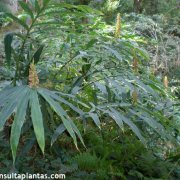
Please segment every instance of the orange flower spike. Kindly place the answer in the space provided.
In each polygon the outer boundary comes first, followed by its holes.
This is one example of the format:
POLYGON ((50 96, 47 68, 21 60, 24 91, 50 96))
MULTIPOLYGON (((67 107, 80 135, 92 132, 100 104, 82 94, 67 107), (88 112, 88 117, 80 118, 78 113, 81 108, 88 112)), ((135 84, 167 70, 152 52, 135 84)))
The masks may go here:
POLYGON ((118 38, 119 38, 121 31, 121 17, 119 12, 117 15, 116 26, 115 33, 115 37, 118 38))
POLYGON ((137 74, 138 70, 138 59, 136 55, 135 50, 133 50, 133 64, 132 65, 133 69, 137 74))
POLYGON ((163 81, 165 88, 169 88, 168 87, 169 82, 167 76, 164 76, 164 77, 163 81))
POLYGON ((36 87, 39 85, 39 79, 37 74, 36 67, 33 62, 32 64, 31 62, 29 72, 29 85, 31 88, 36 87))
POLYGON ((133 68, 135 72, 138 72, 138 61, 137 57, 133 57, 133 68))

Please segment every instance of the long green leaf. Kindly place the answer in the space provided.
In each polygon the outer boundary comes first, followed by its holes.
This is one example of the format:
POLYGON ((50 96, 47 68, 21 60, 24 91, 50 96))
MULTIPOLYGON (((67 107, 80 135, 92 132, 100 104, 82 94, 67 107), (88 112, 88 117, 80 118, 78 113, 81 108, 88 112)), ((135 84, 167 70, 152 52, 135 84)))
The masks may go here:
POLYGON ((70 98, 77 103, 82 105, 83 107, 88 108, 90 107, 86 104, 82 102, 75 98, 75 96, 71 94, 66 94, 61 92, 55 91, 52 92, 54 93, 62 95, 60 96, 65 96, 69 98, 70 98))
POLYGON ((21 94, 21 98, 20 99, 17 107, 17 111, 15 116, 11 130, 10 142, 11 146, 12 153, 13 157, 13 162, 15 162, 16 155, 18 143, 19 143, 20 133, 21 135, 21 129, 24 123, 27 109, 29 98, 29 90, 28 87, 26 91, 24 91, 24 94, 21 94))
POLYGON ((12 96, 17 93, 18 90, 22 88, 17 86, 16 87, 12 87, 5 89, 3 89, 0 93, 0 107, 5 106, 3 105, 9 101, 9 98, 10 100, 12 96))
POLYGON ((39 89, 38 91, 41 96, 48 102, 50 106, 60 117, 63 122, 64 125, 72 138, 73 138, 75 146, 77 147, 77 141, 76 136, 73 129, 71 124, 67 118, 64 117, 67 117, 67 114, 59 104, 55 101, 47 94, 42 90, 44 89, 39 89))
POLYGON ((148 113, 142 111, 142 113, 137 112, 133 111, 135 110, 129 109, 130 112, 136 115, 140 118, 143 120, 141 121, 144 121, 151 127, 161 135, 163 135, 162 131, 163 132, 164 132, 164 128, 161 124, 156 121, 151 117, 150 116, 148 113))
MULTIPOLYGON (((115 119, 115 117, 117 121, 117 115, 125 124, 127 124, 130 128, 136 135, 141 141, 142 143, 146 145, 146 140, 145 139, 141 134, 138 127, 130 120, 123 115, 119 113, 119 112, 114 109, 115 113, 116 111, 116 117, 115 115, 113 119, 115 119)), ((107 113, 111 116, 108 111, 103 110, 104 113, 107 113)))
POLYGON ((130 120, 124 116, 119 113, 119 115, 123 121, 123 122, 127 124, 130 128, 136 135, 141 141, 143 144, 146 144, 146 140, 145 139, 141 134, 141 132, 140 132, 138 127, 130 120))
POLYGON ((98 115, 95 113, 91 113, 90 111, 89 115, 93 120, 96 125, 101 129, 100 125, 100 121, 98 115))
MULTIPOLYGON (((70 120, 71 125, 75 133, 76 133, 84 147, 85 147, 85 145, 83 139, 79 130, 73 122, 74 121, 70 120)), ((78 149, 78 148, 77 147, 77 149, 78 149)))
POLYGON ((44 89, 44 92, 48 94, 50 96, 55 100, 65 104, 67 105, 73 110, 82 116, 83 114, 84 116, 84 112, 80 109, 76 107, 72 104, 63 98, 59 96, 58 96, 54 93, 48 90, 44 89))
POLYGON ((124 127, 123 122, 120 116, 119 117, 119 112, 114 109, 115 108, 110 108, 110 111, 107 111, 110 116, 114 119, 120 128, 124 131, 124 127))
POLYGON ((34 130, 37 140, 37 141, 42 152, 44 153, 45 143, 44 127, 43 122, 42 113, 40 107, 38 96, 36 89, 31 89, 30 94, 30 102, 31 112, 31 116, 33 124, 34 130))
MULTIPOLYGON (((47 96, 48 95, 54 99, 63 103, 67 105, 76 112, 80 114, 82 117, 84 114, 84 112, 70 103, 64 99, 58 96, 52 92, 48 90, 44 89, 43 90, 46 94, 47 92, 47 96)), ((72 120, 68 121, 70 122, 74 131, 78 136, 84 146, 85 146, 84 143, 84 142, 80 133, 78 129, 75 125, 72 120)), ((65 115, 67 119, 70 119, 68 115, 67 116, 67 112, 65 115)))
POLYGON ((6 121, 12 114, 14 112, 18 102, 19 102, 19 98, 20 98, 22 93, 24 93, 22 92, 26 90, 25 89, 24 87, 26 86, 21 86, 21 87, 16 90, 16 91, 10 99, 8 99, 8 101, 3 107, 0 112, 0 129, 2 129, 6 121))

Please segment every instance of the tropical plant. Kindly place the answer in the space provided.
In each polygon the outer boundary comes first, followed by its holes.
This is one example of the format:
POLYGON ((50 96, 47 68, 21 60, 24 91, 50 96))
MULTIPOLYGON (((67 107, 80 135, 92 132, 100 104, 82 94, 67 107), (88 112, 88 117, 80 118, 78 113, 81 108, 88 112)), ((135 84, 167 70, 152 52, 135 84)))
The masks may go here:
POLYGON ((37 141, 42 152, 44 152, 45 144, 45 129, 58 118, 58 125, 54 125, 55 130, 54 135, 51 134, 52 139, 51 144, 64 132, 68 132, 73 139, 76 146, 78 145, 77 136, 84 145, 79 129, 76 125, 80 119, 86 129, 87 124, 92 119, 99 129, 104 125, 114 122, 118 125, 123 133, 127 128, 134 132, 141 142, 147 145, 145 136, 151 135, 152 132, 157 132, 162 139, 172 139, 172 133, 166 131, 169 120, 166 114, 173 114, 168 106, 165 113, 163 109, 166 103, 168 92, 161 83, 151 73, 147 73, 147 68, 143 65, 148 62, 148 53, 139 46, 139 41, 144 43, 142 39, 129 33, 124 28, 120 21, 117 24, 118 36, 114 37, 115 26, 106 25, 99 16, 103 14, 89 7, 82 5, 77 6, 63 3, 51 3, 50 0, 44 0, 42 4, 36 0, 29 1, 29 5, 19 1, 24 13, 18 17, 5 13, 22 27, 22 33, 10 33, 6 35, 4 40, 7 65, 14 71, 13 82, 13 87, 7 87, 0 92, 0 130, 8 119, 13 119, 10 140, 14 163, 16 156, 17 148, 23 124, 30 122, 30 127, 33 127, 37 141), (46 88, 42 88, 44 75, 49 78, 50 86, 46 80, 44 86, 52 89, 51 91, 46 88), (39 70, 43 69, 38 75, 36 68, 39 70))
POLYGON ((21 132, 21 130, 26 118, 27 109, 30 108, 32 123, 38 143, 43 153, 44 153, 45 143, 43 116, 41 110, 41 106, 39 100, 43 98, 45 102, 44 103, 49 105, 57 114, 61 119, 63 123, 59 126, 55 132, 52 143, 57 139, 57 132, 59 136, 59 134, 63 132, 67 129, 68 133, 70 134, 74 141, 77 148, 77 143, 76 134, 80 138, 83 144, 83 141, 79 131, 76 126, 66 112, 58 102, 64 103, 69 106, 78 113, 82 114, 83 116, 83 112, 79 109, 54 92, 41 88, 31 88, 28 86, 19 86, 15 87, 12 87, 2 91, 0 95, 1 99, 1 129, 2 129, 6 120, 10 118, 15 113, 13 122, 11 130, 11 136, 10 140, 13 156, 14 162, 16 156, 17 148, 21 132))

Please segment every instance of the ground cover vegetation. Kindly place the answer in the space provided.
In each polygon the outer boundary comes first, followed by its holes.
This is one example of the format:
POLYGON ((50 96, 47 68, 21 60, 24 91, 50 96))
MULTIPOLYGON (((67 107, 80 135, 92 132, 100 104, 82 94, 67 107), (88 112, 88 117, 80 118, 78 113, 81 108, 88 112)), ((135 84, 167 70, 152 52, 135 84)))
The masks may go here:
POLYGON ((180 75, 179 20, 178 1, 173 0, 165 2, 161 0, 128 1, 120 0, 114 1, 108 0, 104 1, 72 0, 63 1, 57 0, 31 0, 27 1, 19 1, 19 8, 17 14, 12 14, 4 3, 0 1, 1 5, 0 22, 1 31, 0 76, 0 173, 9 173, 13 172, 26 173, 65 173, 67 179, 180 179, 179 159, 180 155, 179 145, 180 141, 180 83, 179 79, 180 75))

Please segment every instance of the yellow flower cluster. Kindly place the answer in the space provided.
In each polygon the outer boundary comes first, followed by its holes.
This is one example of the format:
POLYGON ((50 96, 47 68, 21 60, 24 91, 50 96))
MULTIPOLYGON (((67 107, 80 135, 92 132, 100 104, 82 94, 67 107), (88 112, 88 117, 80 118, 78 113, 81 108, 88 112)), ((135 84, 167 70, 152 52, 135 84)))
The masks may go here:
POLYGON ((169 82, 167 76, 164 76, 163 82, 166 89, 167 87, 168 89, 168 84, 169 82))
POLYGON ((36 87, 39 85, 39 79, 37 74, 36 67, 33 62, 32 64, 31 62, 29 72, 29 85, 31 88, 36 87))
POLYGON ((115 32, 115 37, 118 38, 119 38, 121 30, 121 17, 119 12, 117 15, 116 27, 115 32))

